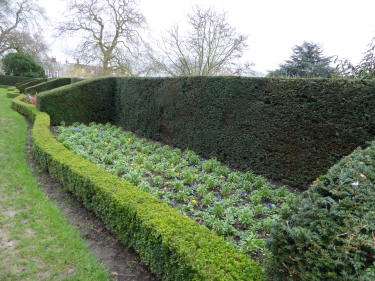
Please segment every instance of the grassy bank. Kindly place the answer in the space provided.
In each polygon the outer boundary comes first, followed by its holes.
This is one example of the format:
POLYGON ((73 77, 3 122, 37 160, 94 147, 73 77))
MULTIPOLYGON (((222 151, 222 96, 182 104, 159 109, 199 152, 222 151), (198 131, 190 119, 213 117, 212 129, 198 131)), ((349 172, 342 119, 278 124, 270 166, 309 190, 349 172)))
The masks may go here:
POLYGON ((29 170, 24 158, 27 129, 27 124, 23 117, 10 109, 11 100, 6 97, 6 89, 0 89, 0 126, 1 130, 0 139, 0 221, 0 280, 109 280, 108 275, 100 266, 89 251, 77 233, 65 220, 55 205, 51 203, 41 191, 35 179, 29 170))

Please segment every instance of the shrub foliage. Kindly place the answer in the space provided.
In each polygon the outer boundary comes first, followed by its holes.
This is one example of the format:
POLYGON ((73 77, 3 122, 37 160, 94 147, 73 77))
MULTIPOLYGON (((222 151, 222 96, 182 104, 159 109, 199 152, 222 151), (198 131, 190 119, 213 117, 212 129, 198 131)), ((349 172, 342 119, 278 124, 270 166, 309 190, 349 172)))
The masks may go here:
POLYGON ((15 84, 17 88, 18 88, 21 93, 24 93, 26 88, 34 86, 47 81, 47 79, 37 78, 32 79, 27 81, 21 82, 15 84))
POLYGON ((242 78, 236 77, 185 78, 172 79, 166 78, 155 79, 141 78, 120 80, 115 102, 116 108, 115 123, 141 135, 159 140, 183 148, 189 148, 205 157, 216 156, 222 161, 241 169, 251 169, 256 173, 297 186, 304 186, 326 171, 343 156, 349 154, 353 149, 371 139, 375 134, 375 81, 367 80, 291 79, 242 78))
POLYGON ((375 80, 285 79, 225 77, 181 77, 177 78, 109 78, 89 80, 43 93, 38 101, 40 109, 50 114, 53 125, 63 121, 70 123, 77 121, 87 123, 94 121, 102 122, 113 121, 117 124, 140 135, 152 138, 182 148, 188 148, 207 158, 214 157, 236 168, 252 170, 256 173, 297 186, 304 186, 326 171, 343 156, 348 154, 356 147, 372 139, 375 134, 375 80))
POLYGON ((289 212, 284 213, 282 219, 273 227, 268 245, 272 255, 267 265, 266 276, 270 280, 375 280, 375 141, 368 148, 363 150, 359 148, 330 169, 326 175, 319 178, 318 182, 310 187, 301 197, 298 204, 289 212))
POLYGON ((58 124, 63 121, 67 123, 79 122, 88 123, 93 121, 98 122, 105 123, 112 120, 114 111, 113 98, 116 81, 116 78, 100 78, 96 79, 86 80, 41 93, 38 97, 37 105, 39 110, 44 111, 50 114, 52 124, 58 124))
POLYGON ((25 91, 26 94, 34 94, 49 90, 63 86, 71 83, 71 78, 56 78, 58 79, 54 79, 29 87, 26 88, 25 91))
POLYGON ((14 86, 10 86, 12 87, 8 87, 7 92, 7 97, 10 98, 14 98, 20 95, 20 93, 18 89, 14 86))
POLYGON ((32 80, 34 78, 18 76, 6 75, 0 75, 0 85, 16 86, 14 85, 17 83, 24 82, 32 80))
POLYGON ((28 77, 39 78, 46 78, 45 72, 41 65, 37 64, 33 58, 30 54, 22 53, 9 53, 3 57, 2 61, 3 65, 3 69, 7 75, 11 75, 28 77))

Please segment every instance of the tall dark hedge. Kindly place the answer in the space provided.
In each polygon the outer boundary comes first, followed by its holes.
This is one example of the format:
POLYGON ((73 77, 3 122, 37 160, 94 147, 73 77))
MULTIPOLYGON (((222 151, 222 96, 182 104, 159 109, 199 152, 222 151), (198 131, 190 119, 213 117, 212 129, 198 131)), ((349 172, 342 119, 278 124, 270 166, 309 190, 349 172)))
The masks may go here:
POLYGON ((26 77, 17 76, 7 75, 0 75, 0 85, 3 85, 14 86, 16 83, 29 81, 33 79, 34 78, 26 77))
POLYGON ((344 155, 348 155, 353 149, 375 137, 375 80, 285 79, 225 77, 182 77, 177 78, 101 78, 80 82, 40 95, 38 102, 40 109, 49 113, 54 124, 64 121, 69 122, 111 121, 141 135, 183 148, 189 148, 206 157, 215 156, 220 160, 240 169, 252 169, 257 173, 295 186, 304 187, 318 176, 324 173, 344 155))
POLYGON ((281 220, 274 224, 268 243, 268 247, 272 254, 267 264, 265 276, 271 281, 292 280, 305 281, 314 280, 327 280, 331 281, 352 280, 370 281, 375 280, 375 141, 365 150, 358 149, 331 168, 327 174, 323 176, 302 195, 290 212, 284 213, 281 220))
POLYGON ((34 94, 60 87, 65 85, 69 85, 71 82, 71 78, 56 78, 58 79, 54 79, 29 87, 26 88, 25 91, 26 94, 34 94))
POLYGON ((189 148, 206 157, 216 156, 221 160, 241 169, 251 169, 262 175, 297 186, 304 186, 326 171, 343 156, 349 154, 353 149, 371 139, 375 136, 375 80, 285 79, 222 77, 182 77, 178 78, 131 78, 119 80, 115 103, 116 107, 115 123, 139 134, 184 148, 189 148))
POLYGON ((86 80, 54 89, 49 91, 46 91, 38 95, 37 104, 38 110, 46 112, 51 116, 51 124, 57 125, 62 121, 68 123, 79 122, 88 123, 93 121, 105 123, 111 121, 113 118, 114 106, 114 93, 116 82, 116 78, 102 78, 86 80))

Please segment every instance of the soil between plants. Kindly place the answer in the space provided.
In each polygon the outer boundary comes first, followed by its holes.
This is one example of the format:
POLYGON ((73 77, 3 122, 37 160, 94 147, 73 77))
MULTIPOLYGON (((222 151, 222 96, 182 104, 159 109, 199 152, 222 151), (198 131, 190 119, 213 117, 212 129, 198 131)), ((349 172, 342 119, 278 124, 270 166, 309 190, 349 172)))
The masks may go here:
POLYGON ((121 281, 155 281, 159 279, 154 276, 144 264, 142 264, 138 255, 134 250, 128 249, 111 235, 111 234, 105 227, 104 223, 91 212, 86 209, 72 194, 68 192, 46 172, 42 170, 38 162, 33 158, 31 150, 32 150, 31 133, 32 124, 26 119, 28 126, 27 141, 25 153, 26 160, 39 185, 50 200, 56 204, 69 223, 78 231, 90 250, 102 265, 110 274, 111 279, 121 281))

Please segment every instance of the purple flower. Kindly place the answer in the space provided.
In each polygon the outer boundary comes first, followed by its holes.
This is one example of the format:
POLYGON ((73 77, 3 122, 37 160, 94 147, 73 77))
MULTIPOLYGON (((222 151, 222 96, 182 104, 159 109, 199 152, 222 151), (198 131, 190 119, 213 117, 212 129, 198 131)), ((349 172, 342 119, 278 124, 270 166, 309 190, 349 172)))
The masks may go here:
POLYGON ((182 210, 181 214, 184 216, 185 216, 185 214, 182 210))
POLYGON ((223 198, 221 197, 223 196, 219 195, 217 197, 219 200, 223 198))
POLYGON ((201 166, 201 165, 200 161, 198 165, 201 166))
POLYGON ((82 145, 80 144, 78 144, 78 148, 82 148, 82 145))
POLYGON ((119 149, 121 151, 124 149, 120 146, 119 149))
POLYGON ((207 172, 203 169, 202 172, 203 173, 207 172))
POLYGON ((226 179, 224 177, 222 181, 225 182, 226 182, 226 179))
POLYGON ((244 196, 245 194, 244 190, 243 192, 242 190, 241 195, 244 196))
POLYGON ((81 132, 81 129, 80 128, 76 128, 74 129, 78 132, 81 132))
POLYGON ((175 203, 173 202, 171 204, 173 208, 175 205, 175 203))
POLYGON ((272 203, 268 203, 268 205, 270 208, 274 208, 273 204, 272 203))
POLYGON ((194 184, 193 185, 192 183, 191 188, 194 189, 194 184))

